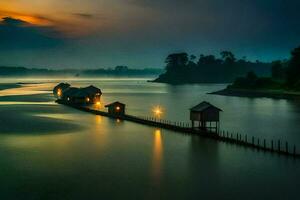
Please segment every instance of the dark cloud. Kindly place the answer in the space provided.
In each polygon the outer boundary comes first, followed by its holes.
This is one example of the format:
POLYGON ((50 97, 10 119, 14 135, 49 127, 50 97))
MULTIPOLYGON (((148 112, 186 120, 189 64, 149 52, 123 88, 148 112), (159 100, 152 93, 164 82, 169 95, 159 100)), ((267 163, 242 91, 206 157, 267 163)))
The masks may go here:
POLYGON ((4 17, 0 23, 0 25, 9 26, 17 26, 30 25, 26 22, 18 19, 16 19, 9 17, 5 17, 5 19, 4 17))
POLYGON ((81 18, 89 19, 94 18, 94 15, 93 14, 85 13, 73 13, 73 15, 81 18))
POLYGON ((34 49, 43 49, 52 48, 62 44, 63 42, 62 35, 57 31, 56 31, 54 27, 46 26, 36 26, 22 20, 16 19, 9 17, 4 17, 0 23, 0 50, 11 50, 34 49))

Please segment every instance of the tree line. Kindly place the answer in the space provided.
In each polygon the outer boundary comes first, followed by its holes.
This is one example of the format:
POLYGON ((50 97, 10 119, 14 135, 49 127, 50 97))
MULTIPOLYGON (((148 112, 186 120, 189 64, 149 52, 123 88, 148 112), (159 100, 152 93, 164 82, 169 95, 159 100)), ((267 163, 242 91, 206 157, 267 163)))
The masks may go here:
POLYGON ((291 51, 291 58, 287 61, 277 61, 273 62, 272 67, 272 78, 276 80, 280 80, 283 81, 284 85, 289 88, 291 88, 300 89, 300 46, 291 51))
POLYGON ((248 61, 245 57, 238 59, 235 56, 231 51, 221 51, 219 58, 214 55, 207 55, 201 54, 198 58, 194 55, 189 55, 185 52, 181 53, 176 53, 168 55, 165 61, 166 65, 165 69, 165 73, 161 74, 155 81, 157 82, 161 82, 177 84, 186 83, 221 83, 230 82, 234 81, 236 77, 241 76, 245 74, 249 71, 253 71, 259 75, 266 76, 270 74, 270 70, 271 64, 258 61, 254 62, 248 61))
POLYGON ((278 89, 291 90, 295 90, 300 91, 300 47, 299 47, 292 50, 290 59, 281 61, 282 60, 275 61, 271 63, 271 77, 259 77, 255 72, 251 71, 247 73, 246 77, 237 78, 234 82, 229 88, 233 88, 256 89, 278 89))

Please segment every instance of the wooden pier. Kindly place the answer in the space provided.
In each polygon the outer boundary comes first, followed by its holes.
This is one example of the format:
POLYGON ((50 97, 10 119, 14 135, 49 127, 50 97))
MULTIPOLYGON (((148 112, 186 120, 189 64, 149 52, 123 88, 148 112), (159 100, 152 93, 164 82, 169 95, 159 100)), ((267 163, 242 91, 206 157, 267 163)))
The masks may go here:
POLYGON ((198 136, 212 139, 217 140, 222 142, 226 142, 250 148, 268 152, 275 153, 279 155, 283 155, 292 157, 296 158, 300 158, 300 154, 298 153, 295 145, 289 146, 288 142, 284 142, 280 140, 269 140, 258 138, 253 136, 243 135, 239 133, 230 133, 226 131, 222 131, 212 132, 208 130, 201 130, 192 128, 192 125, 188 123, 178 122, 172 122, 167 120, 154 118, 155 117, 138 117, 126 114, 118 116, 110 114, 110 113, 98 110, 95 110, 88 107, 71 104, 68 104, 61 100, 57 100, 56 102, 82 111, 111 118, 116 119, 124 120, 155 127, 174 131, 186 134, 193 134, 198 136))

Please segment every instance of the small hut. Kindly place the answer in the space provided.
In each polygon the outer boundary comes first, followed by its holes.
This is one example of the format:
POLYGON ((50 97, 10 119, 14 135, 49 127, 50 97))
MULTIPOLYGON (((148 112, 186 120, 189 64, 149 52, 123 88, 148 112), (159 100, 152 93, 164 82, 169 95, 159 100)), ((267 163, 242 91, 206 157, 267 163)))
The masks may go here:
POLYGON ((108 108, 108 113, 112 115, 119 116, 125 115, 125 104, 121 103, 117 101, 107 105, 104 106, 107 108, 108 108))
POLYGON ((193 129, 197 128, 204 130, 209 130, 213 131, 218 132, 219 129, 220 113, 222 110, 215 106, 205 101, 195 106, 190 109, 190 120, 192 121, 192 125, 193 129), (196 128, 196 122, 198 122, 198 126, 196 128))
POLYGON ((58 85, 54 87, 53 92, 54 96, 55 96, 60 99, 62 96, 64 91, 70 87, 71 85, 67 83, 59 83, 58 85))

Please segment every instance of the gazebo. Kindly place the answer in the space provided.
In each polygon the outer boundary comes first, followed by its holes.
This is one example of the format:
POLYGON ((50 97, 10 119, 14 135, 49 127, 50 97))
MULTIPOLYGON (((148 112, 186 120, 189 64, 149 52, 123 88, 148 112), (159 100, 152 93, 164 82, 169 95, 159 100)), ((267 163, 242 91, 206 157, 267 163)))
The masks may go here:
POLYGON ((221 109, 213 105, 208 102, 204 101, 195 106, 190 109, 190 119, 192 122, 192 128, 195 129, 200 128, 198 129, 204 130, 208 130, 218 132, 219 128, 220 115, 221 109), (195 125, 197 125, 196 122, 198 122, 198 126, 195 125))

